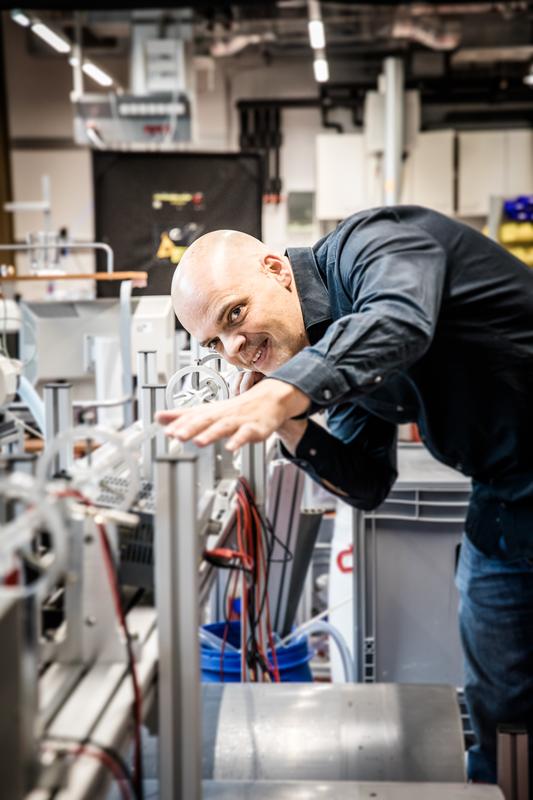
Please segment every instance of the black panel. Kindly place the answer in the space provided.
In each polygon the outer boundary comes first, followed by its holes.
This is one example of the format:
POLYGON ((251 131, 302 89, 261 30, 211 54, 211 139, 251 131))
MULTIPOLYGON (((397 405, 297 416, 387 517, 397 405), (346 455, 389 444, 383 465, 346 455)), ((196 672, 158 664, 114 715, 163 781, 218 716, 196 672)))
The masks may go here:
MULTIPOLYGON (((168 294, 175 266, 183 249, 204 233, 219 229, 237 229, 261 238, 261 224, 262 161, 258 154, 165 153, 125 153, 93 151, 93 166, 96 239, 108 243, 114 249, 116 270, 146 270, 149 274, 148 288, 135 290, 135 294, 168 294)), ((119 283, 98 283, 98 296, 118 296, 119 283)), ((106 269, 104 259, 99 253, 97 265, 98 270, 106 269)))

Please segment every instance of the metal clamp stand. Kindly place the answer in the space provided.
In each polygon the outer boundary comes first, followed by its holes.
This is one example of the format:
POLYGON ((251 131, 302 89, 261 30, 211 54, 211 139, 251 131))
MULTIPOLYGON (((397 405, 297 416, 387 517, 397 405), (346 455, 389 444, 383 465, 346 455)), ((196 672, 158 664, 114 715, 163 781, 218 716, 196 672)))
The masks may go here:
POLYGON ((201 754, 202 750, 198 631, 199 622, 198 605, 197 465, 195 455, 159 458, 156 464, 156 494, 157 498, 155 556, 156 599, 159 642, 159 768, 161 800, 201 800, 201 754))

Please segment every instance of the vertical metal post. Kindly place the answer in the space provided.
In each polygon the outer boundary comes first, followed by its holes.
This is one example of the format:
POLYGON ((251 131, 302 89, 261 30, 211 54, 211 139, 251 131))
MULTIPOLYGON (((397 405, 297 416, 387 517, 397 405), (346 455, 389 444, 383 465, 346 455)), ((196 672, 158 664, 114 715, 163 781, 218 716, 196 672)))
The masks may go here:
MULTIPOLYGON (((45 447, 50 444, 55 437, 73 426, 72 397, 72 385, 65 383, 52 383, 44 385, 45 447)), ((68 471, 72 465, 73 458, 72 453, 72 446, 65 443, 61 448, 58 454, 54 459, 53 473, 63 470, 68 471)))
POLYGON ((385 87, 384 140, 384 167, 383 171, 384 185, 384 205, 394 205, 399 202, 401 185, 401 174, 404 139, 404 98, 403 94, 404 80, 403 60, 393 57, 387 57, 384 62, 385 87))
POLYGON ((156 464, 156 501, 155 576, 159 645, 159 769, 161 800, 201 800, 201 754, 202 750, 198 631, 199 622, 198 603, 197 467, 195 455, 159 458, 156 464))
POLYGON ((353 578, 352 601, 353 636, 353 659, 356 682, 363 682, 364 666, 363 662, 364 656, 364 572, 365 568, 364 545, 364 516, 362 511, 353 509, 352 516, 353 578))
POLYGON ((120 288, 120 341, 122 364, 122 384, 124 396, 131 398, 124 405, 124 425, 127 427, 133 424, 133 384, 131 342, 132 317, 131 302, 132 280, 121 281, 120 288))
MULTIPOLYGON (((141 387, 141 406, 142 414, 141 419, 143 427, 146 429, 152 424, 156 411, 164 410, 165 406, 165 385, 153 384, 151 385, 145 385, 141 387)), ((168 440, 161 427, 160 431, 153 437, 144 441, 142 449, 142 466, 141 470, 142 476, 145 480, 153 480, 153 475, 154 463, 157 457, 166 455, 167 449, 167 444, 168 440)))
POLYGON ((497 732, 497 782, 506 800, 528 800, 530 796, 529 787, 530 781, 528 761, 529 757, 528 733, 525 727, 509 725, 500 725, 497 732))
POLYGON ((265 454, 266 450, 265 443, 245 445, 242 449, 242 454, 241 471, 243 476, 248 482, 254 495, 257 504, 261 509, 265 504, 266 482, 266 475, 265 454))
POLYGON ((137 352, 137 386, 138 416, 139 420, 143 418, 142 411, 142 387, 149 384, 157 384, 157 355, 155 350, 144 350, 137 352))

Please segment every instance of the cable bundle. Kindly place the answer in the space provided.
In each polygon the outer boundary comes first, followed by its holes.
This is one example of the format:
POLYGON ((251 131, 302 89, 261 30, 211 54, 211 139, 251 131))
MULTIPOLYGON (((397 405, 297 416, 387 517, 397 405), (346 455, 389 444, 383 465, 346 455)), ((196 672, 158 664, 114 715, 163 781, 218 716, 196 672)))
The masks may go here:
POLYGON ((275 534, 270 523, 258 508, 249 485, 244 478, 240 478, 237 485, 236 530, 236 549, 221 548, 204 552, 204 556, 211 564, 234 571, 227 581, 224 602, 226 623, 221 652, 221 680, 224 678, 223 668, 224 648, 229 632, 229 627, 236 597, 241 583, 241 641, 245 643, 241 651, 241 671, 244 676, 248 673, 251 681, 280 681, 276 650, 271 622, 268 588, 270 566, 275 560, 273 556, 274 547, 277 542, 284 552, 283 562, 289 561, 293 557, 286 546, 275 534), (267 656, 270 649, 271 661, 267 656))

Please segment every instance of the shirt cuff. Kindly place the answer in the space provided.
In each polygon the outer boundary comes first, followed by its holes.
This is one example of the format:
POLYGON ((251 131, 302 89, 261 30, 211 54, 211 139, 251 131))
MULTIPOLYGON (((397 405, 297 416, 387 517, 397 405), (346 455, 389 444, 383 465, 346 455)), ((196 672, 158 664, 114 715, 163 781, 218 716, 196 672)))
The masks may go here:
POLYGON ((308 416, 318 410, 341 401, 349 391, 350 387, 340 371, 328 364, 325 359, 304 349, 270 375, 269 377, 287 382, 299 389, 310 398, 311 404, 303 416, 308 416))
POLYGON ((328 433, 323 427, 312 420, 309 420, 306 429, 297 446, 294 455, 290 453, 280 440, 281 451, 284 457, 301 466, 308 466, 315 467, 320 465, 324 460, 324 454, 328 454, 327 441, 329 437, 328 433))

